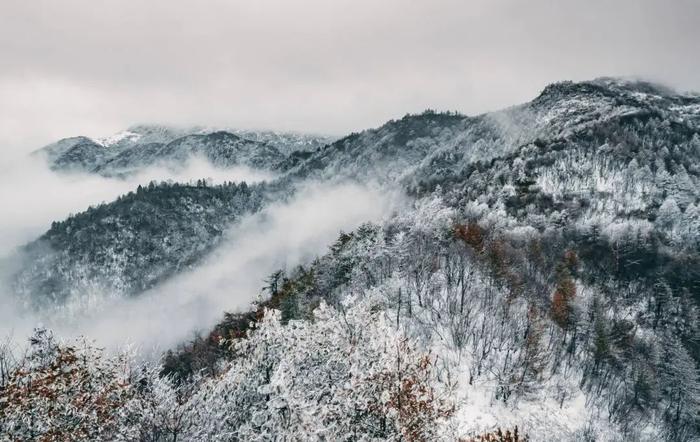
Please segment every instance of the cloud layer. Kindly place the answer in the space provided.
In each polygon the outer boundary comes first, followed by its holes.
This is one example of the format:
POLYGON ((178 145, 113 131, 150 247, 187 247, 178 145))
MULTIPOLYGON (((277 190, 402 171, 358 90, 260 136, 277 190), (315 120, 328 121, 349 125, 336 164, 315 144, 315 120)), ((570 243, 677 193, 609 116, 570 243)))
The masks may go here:
POLYGON ((640 75, 685 89, 700 89, 700 58, 692 56, 700 39, 700 3, 693 0, 640 0, 568 2, 501 0, 439 0, 433 1, 391 0, 288 1, 284 0, 138 1, 40 0, 4 0, 0 20, 0 144, 3 150, 34 148, 59 137, 80 134, 103 136, 136 122, 218 125, 340 133, 376 126, 385 120, 428 107, 477 113, 531 99, 548 82, 565 79, 586 79, 603 75, 640 75))

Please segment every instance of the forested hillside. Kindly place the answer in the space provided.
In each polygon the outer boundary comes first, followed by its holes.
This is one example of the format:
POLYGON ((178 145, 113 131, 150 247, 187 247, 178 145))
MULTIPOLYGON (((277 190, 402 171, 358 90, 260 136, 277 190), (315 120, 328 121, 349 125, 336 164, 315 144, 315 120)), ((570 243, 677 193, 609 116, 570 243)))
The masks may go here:
POLYGON ((195 184, 152 183, 127 194, 108 204, 102 204, 60 222, 55 222, 45 234, 22 249, 19 258, 25 264, 16 278, 16 291, 33 308, 61 307, 80 308, 99 303, 102 297, 134 295, 152 287, 166 278, 191 267, 217 245, 226 230, 236 219, 259 210, 265 197, 265 186, 228 183, 221 185, 208 185, 203 179, 195 184))
MULTIPOLYGON (((134 296, 197 262, 220 242, 226 226, 312 181, 322 186, 338 181, 377 182, 387 192, 398 187, 410 198, 408 207, 380 221, 340 234, 325 254, 269 275, 259 302, 246 312, 223 312, 219 325, 166 352, 158 363, 130 361, 126 355, 105 354, 90 344, 57 342, 48 331, 38 330, 28 357, 10 361, 0 372, 0 426, 9 440, 37 437, 140 440, 307 440, 694 441, 700 438, 700 98, 645 82, 605 78, 587 82, 553 84, 529 103, 476 117, 426 111, 318 147, 282 154, 253 144, 240 147, 237 135, 222 133, 180 137, 164 145, 130 147, 135 166, 140 156, 178 158, 178 152, 218 152, 209 159, 227 167, 245 159, 251 166, 277 170, 282 175, 269 185, 154 184, 54 224, 46 234, 24 248, 27 262, 16 278, 19 296, 32 308, 47 299, 56 306, 90 302, 95 293, 106 291, 134 296), (219 137, 237 146, 221 157, 219 137)), ((67 152, 91 141, 80 139, 67 152)))

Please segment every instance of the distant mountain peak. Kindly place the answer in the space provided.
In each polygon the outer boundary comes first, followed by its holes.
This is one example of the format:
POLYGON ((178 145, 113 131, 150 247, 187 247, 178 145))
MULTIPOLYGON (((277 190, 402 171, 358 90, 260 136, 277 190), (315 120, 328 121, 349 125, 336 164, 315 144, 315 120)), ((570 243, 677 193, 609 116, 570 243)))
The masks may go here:
POLYGON ((109 147, 128 140, 128 142, 135 142, 139 140, 142 136, 141 134, 127 130, 106 137, 95 139, 95 141, 104 146, 109 147))
POLYGON ((599 77, 589 82, 589 83, 602 85, 613 89, 629 91, 630 92, 638 92, 663 96, 667 96, 680 95, 680 93, 669 86, 660 83, 638 78, 630 77, 599 77))
POLYGON ((559 99, 572 96, 580 96, 616 98, 633 98, 638 100, 653 99, 670 99, 674 100, 692 95, 681 93, 668 86, 642 79, 622 77, 600 77, 592 80, 580 81, 563 81, 550 84, 545 87, 541 93, 534 101, 552 99, 559 99))
POLYGON ((277 168, 289 155, 298 152, 312 152, 334 140, 328 137, 286 132, 240 130, 198 126, 184 127, 150 124, 139 124, 117 133, 103 138, 73 137, 60 140, 35 152, 44 156, 52 168, 58 170, 81 170, 110 176, 128 174, 153 165, 162 165, 166 167, 181 165, 194 155, 203 156, 219 167, 241 165, 270 170, 277 168))

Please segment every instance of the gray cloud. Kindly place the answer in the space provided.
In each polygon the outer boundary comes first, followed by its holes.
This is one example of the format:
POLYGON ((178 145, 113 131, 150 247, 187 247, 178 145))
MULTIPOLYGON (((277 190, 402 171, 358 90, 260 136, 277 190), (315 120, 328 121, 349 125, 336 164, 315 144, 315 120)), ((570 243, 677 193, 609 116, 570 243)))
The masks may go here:
POLYGON ((137 122, 163 122, 175 124, 203 124, 338 133, 379 125, 385 120, 429 107, 478 113, 531 99, 548 82, 565 79, 586 79, 603 75, 638 75, 683 89, 700 90, 699 58, 694 56, 700 36, 700 3, 693 0, 550 1, 488 0, 334 0, 254 0, 168 1, 4 0, 0 12, 0 145, 3 150, 27 150, 60 137, 81 133, 98 137, 137 122))

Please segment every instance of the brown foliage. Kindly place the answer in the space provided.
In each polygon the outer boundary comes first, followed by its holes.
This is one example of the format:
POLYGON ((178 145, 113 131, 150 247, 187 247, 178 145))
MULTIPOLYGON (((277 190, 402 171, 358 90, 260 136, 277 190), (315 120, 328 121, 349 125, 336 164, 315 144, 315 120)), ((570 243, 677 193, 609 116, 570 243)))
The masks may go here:
POLYGON ((430 381, 432 362, 430 356, 426 355, 417 360, 407 360, 401 355, 410 354, 409 348, 404 341, 398 349, 398 357, 396 370, 386 371, 375 376, 369 381, 381 391, 389 391, 388 402, 374 404, 371 408, 376 415, 385 416, 395 414, 403 437, 408 442, 420 442, 433 440, 434 436, 433 431, 436 427, 437 420, 449 417, 453 414, 455 408, 442 399, 437 397, 430 381))
POLYGON ((480 252, 483 250, 485 233, 483 229, 479 225, 474 222, 469 222, 467 225, 457 224, 454 229, 455 235, 467 244, 472 247, 475 251, 480 252))
POLYGON ((566 297, 561 291, 557 290, 554 294, 551 307, 551 312, 552 318, 561 328, 566 329, 568 325, 569 317, 569 312, 570 308, 568 299, 566 297))
POLYGON ((575 254, 572 255, 567 252, 564 264, 559 272, 557 287, 553 295, 551 309, 551 315, 553 320, 563 329, 568 329, 572 318, 571 317, 573 310, 573 302, 576 296, 576 285, 570 273, 568 265, 574 258, 575 254))
POLYGON ((433 425, 435 419, 448 417, 452 413, 452 409, 440 404, 436 400, 433 389, 427 381, 427 375, 431 363, 429 357, 425 356, 418 363, 415 371, 402 379, 398 389, 393 391, 388 406, 398 411, 400 424, 407 441, 424 441, 424 430, 426 425, 433 425))
POLYGON ((486 265, 495 279, 500 283, 505 285, 509 291, 508 302, 521 295, 524 284, 524 276, 517 266, 517 252, 510 243, 501 238, 494 237, 486 230, 474 222, 470 222, 466 224, 456 224, 454 228, 455 236, 475 251, 479 260, 486 265))
POLYGON ((566 267, 572 274, 575 273, 578 267, 578 256, 574 250, 569 249, 565 251, 564 258, 564 264, 566 267))
POLYGON ((68 346, 57 348, 54 356, 43 366, 19 368, 12 374, 8 383, 0 391, 0 415, 12 416, 8 419, 16 419, 20 416, 34 417, 16 430, 24 435, 30 435, 32 440, 47 441, 72 440, 99 440, 117 431, 119 415, 117 411, 133 397, 134 390, 128 379, 122 378, 108 368, 99 364, 102 360, 101 353, 86 353, 74 347, 68 346), (91 365, 92 361, 97 361, 97 365, 91 365))

